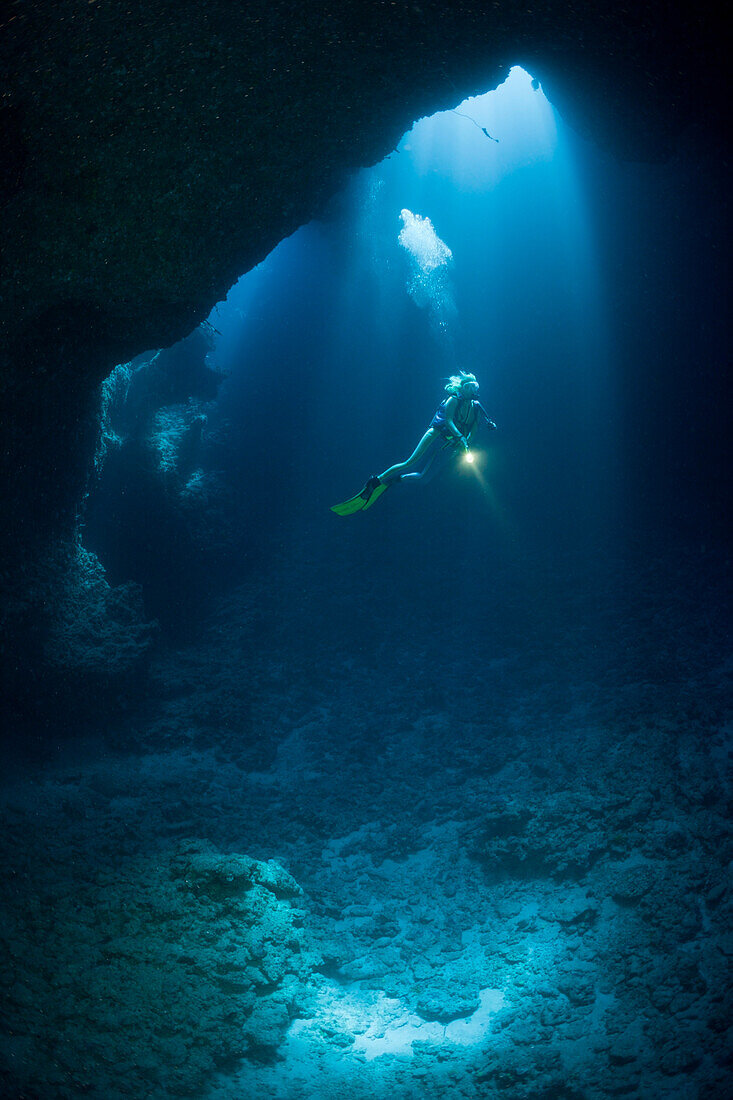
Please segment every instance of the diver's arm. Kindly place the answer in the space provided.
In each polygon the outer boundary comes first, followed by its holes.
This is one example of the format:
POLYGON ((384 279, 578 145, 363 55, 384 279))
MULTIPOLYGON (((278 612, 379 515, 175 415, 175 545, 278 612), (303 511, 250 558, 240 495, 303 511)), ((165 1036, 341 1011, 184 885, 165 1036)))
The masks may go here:
POLYGON ((474 408, 474 419, 469 431, 466 434, 466 438, 468 443, 470 444, 477 432, 479 424, 479 415, 474 408))
POLYGON ((454 437, 459 442, 468 450, 467 440, 454 423, 453 418, 453 414, 457 406, 457 398, 451 397, 446 404, 445 413, 445 422, 447 427, 454 437))
MULTIPOLYGON (((480 402, 476 400, 473 404, 478 407, 486 423, 487 427, 490 431, 497 430, 497 425, 488 415, 480 402)), ((478 421, 474 427, 473 431, 477 425, 478 421)))

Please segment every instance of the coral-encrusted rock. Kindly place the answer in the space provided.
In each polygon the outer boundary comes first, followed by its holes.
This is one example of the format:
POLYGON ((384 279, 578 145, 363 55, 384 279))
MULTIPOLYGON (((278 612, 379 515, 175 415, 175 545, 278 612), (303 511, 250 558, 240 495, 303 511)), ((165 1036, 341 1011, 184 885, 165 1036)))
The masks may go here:
POLYGON ((540 914, 544 919, 556 922, 569 929, 584 929, 593 925, 598 917, 598 905, 594 898, 586 891, 579 888, 569 888, 564 890, 558 890, 540 914))
POLYGON ((123 705, 132 705, 141 686, 158 626, 146 617, 138 584, 109 585, 99 560, 75 539, 60 541, 48 554, 38 556, 6 576, 0 607, 0 693, 7 708, 6 724, 21 724, 53 698, 53 720, 60 726, 70 722, 75 727, 92 718, 97 726, 123 705))
POLYGON ((14 975, 7 996, 13 1023, 14 1041, 0 1043, 0 1073, 12 1070, 13 1092, 65 1098, 90 1093, 115 1100, 131 1096, 200 1096, 219 1065, 248 1057, 272 1059, 296 1010, 315 957, 308 952, 302 912, 292 904, 301 890, 284 868, 237 855, 223 855, 204 841, 184 841, 171 852, 113 867, 69 888, 62 864, 58 882, 49 881, 47 864, 42 882, 34 883, 31 876, 5 900, 0 956, 0 972, 14 975))
POLYGON ((87 685, 90 677, 113 679, 134 672, 146 658, 155 626, 145 620, 139 586, 128 584, 113 587, 107 582, 104 571, 96 556, 77 543, 71 546, 68 564, 55 579, 59 587, 54 601, 48 604, 54 608, 47 635, 46 656, 50 663, 70 677, 83 676, 87 685))
POLYGON ((165 627, 190 617, 198 617, 202 605, 232 562, 236 540, 233 503, 218 470, 219 456, 214 434, 208 430, 211 403, 224 376, 209 367, 207 358, 212 346, 207 332, 200 329, 170 349, 118 366, 102 386, 101 414, 102 428, 92 483, 84 505, 85 536, 114 575, 146 582, 144 597, 148 609, 165 627))
POLYGON ((181 845, 172 865, 176 873, 185 878, 186 885, 196 893, 206 896, 215 901, 222 902, 229 898, 241 899, 257 885, 278 899, 291 899, 303 893, 301 888, 288 872, 273 860, 266 863, 238 854, 223 855, 205 842, 193 841, 181 845))
POLYGON ((490 876, 526 878, 549 876, 564 880, 580 879, 608 849, 608 840, 603 826, 593 819, 572 799, 559 796, 534 805, 505 807, 500 811, 489 815, 474 837, 471 854, 483 864, 490 876))
POLYGON ((659 870, 653 865, 645 863, 628 866, 610 867, 605 871, 605 881, 609 894, 617 901, 628 904, 636 903, 648 893, 659 881, 659 870))
POLYGON ((434 989, 416 997, 416 1010, 419 1016, 428 1021, 436 1021, 445 1024, 457 1019, 468 1017, 479 1008, 480 1002, 476 990, 458 987, 438 990, 434 989))

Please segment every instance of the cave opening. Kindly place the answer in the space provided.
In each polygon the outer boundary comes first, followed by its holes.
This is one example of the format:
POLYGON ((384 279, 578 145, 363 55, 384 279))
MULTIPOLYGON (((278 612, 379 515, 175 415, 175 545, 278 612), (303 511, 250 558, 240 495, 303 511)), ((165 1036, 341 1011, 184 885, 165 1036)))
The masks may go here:
MULTIPOLYGON (((116 369, 103 387, 104 421, 95 479, 84 509, 84 543, 100 557, 112 583, 140 582, 149 612, 172 630, 194 628, 213 592, 278 558, 298 557, 300 542, 316 526, 327 540, 334 537, 327 506, 370 472, 363 464, 390 464, 415 441, 448 376, 462 369, 479 375, 482 397, 508 431, 478 447, 476 470, 482 497, 477 524, 497 524, 504 555, 529 522, 559 536, 558 515, 577 546, 610 534, 623 472, 611 449, 613 355, 592 221, 578 163, 592 151, 562 123, 532 76, 516 66, 498 89, 417 122, 382 163, 359 172, 331 202, 323 218, 300 229, 240 280, 199 329, 173 349, 147 355, 116 369), (546 448, 554 452, 552 488, 516 456, 546 448), (502 500, 520 493, 525 516, 517 516, 502 500), (429 253, 436 245, 444 251, 435 263, 429 253)), ((471 510, 471 486, 457 475, 447 496, 427 486, 426 512, 447 515, 456 503, 471 510)), ((405 504, 410 523, 419 518, 418 493, 405 504)))
MULTIPOLYGON (((720 337, 719 260, 706 221, 705 190, 684 165, 623 164, 571 131, 527 71, 515 68, 501 88, 416 123, 385 161, 359 172, 322 214, 276 247, 183 342, 118 366, 103 385, 97 467, 81 517, 90 570, 101 561, 111 588, 100 621, 124 585, 141 585, 146 615, 163 626, 156 644, 144 643, 145 685, 113 679, 118 714, 90 748, 11 791, 7 850, 26 831, 23 884, 7 896, 30 982, 11 991, 21 1028, 3 1047, 8 1079, 41 1096, 74 1088, 114 1096, 149 1092, 212 1097, 337 1095, 408 1100, 417 1095, 649 1096, 727 1079, 719 958, 730 911, 723 863, 729 733, 723 725, 725 619, 714 490, 700 472, 715 465, 718 443, 682 453, 678 437, 723 414, 699 395, 689 362, 714 358, 720 337), (372 510, 340 517, 329 508, 414 447, 453 373, 475 372, 482 402, 499 427, 472 440, 474 470, 456 462, 430 483, 392 485, 372 510)), ((120 633, 107 646, 125 648, 128 606, 120 596, 120 633)))

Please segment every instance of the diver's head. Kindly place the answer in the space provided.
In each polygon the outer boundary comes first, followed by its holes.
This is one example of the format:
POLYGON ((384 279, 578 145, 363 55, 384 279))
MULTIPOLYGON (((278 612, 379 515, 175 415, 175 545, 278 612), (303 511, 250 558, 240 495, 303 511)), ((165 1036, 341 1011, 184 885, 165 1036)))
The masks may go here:
POLYGON ((479 389, 479 384, 474 374, 462 371, 457 375, 451 376, 444 389, 449 393, 456 396, 471 397, 475 397, 479 389))

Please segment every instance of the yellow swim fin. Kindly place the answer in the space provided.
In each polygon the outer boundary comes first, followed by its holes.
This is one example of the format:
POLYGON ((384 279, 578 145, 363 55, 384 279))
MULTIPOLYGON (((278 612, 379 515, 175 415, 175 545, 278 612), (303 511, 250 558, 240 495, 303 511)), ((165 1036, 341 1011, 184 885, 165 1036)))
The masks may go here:
POLYGON ((364 505, 362 510, 366 510, 372 506, 389 487, 389 483, 380 483, 370 496, 364 505))
POLYGON ((332 511, 339 515, 350 515, 370 507, 382 494, 388 488, 388 484, 381 483, 377 477, 371 477, 359 493, 345 501, 331 507, 332 511))

